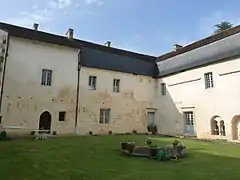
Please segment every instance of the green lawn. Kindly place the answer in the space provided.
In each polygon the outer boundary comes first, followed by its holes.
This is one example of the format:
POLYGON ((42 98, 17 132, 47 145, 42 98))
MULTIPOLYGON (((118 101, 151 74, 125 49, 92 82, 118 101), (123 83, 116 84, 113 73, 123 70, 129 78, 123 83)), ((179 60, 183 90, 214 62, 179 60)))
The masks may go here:
MULTIPOLYGON (((222 179, 229 180, 236 180, 240 179, 240 145, 197 141, 193 140, 181 139, 180 141, 186 144, 190 157, 176 161, 161 162, 154 160, 141 158, 127 157, 121 154, 119 150, 119 142, 122 140, 134 140, 139 144, 144 144, 147 136, 132 136, 128 135, 124 136, 114 136, 75 137, 53 138, 46 140, 36 140, 24 139, 5 142, 0 142, 0 180, 45 180, 49 179, 66 180, 74 179, 79 180, 83 179, 88 180, 163 180, 218 180, 222 179)), ((160 145, 169 144, 174 140, 169 138, 158 138, 153 141, 160 145)))

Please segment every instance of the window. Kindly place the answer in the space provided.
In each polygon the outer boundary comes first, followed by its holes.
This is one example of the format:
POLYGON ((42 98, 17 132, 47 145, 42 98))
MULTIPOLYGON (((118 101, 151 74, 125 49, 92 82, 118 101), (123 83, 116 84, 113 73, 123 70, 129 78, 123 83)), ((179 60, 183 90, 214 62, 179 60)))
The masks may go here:
POLYGON ((2 116, 0 116, 0 124, 2 124, 2 116))
POLYGON ((163 96, 166 95, 166 84, 165 83, 161 83, 161 92, 163 96))
POLYGON ((96 83, 97 77, 95 76, 89 76, 89 81, 88 86, 89 84, 89 89, 94 90, 96 90, 96 83))
POLYGON ((50 86, 51 86, 52 80, 52 70, 46 69, 42 69, 42 76, 41 85, 50 86))
POLYGON ((187 112, 184 112, 185 120, 185 124, 188 125, 193 126, 194 124, 193 112, 191 111, 187 112))
POLYGON ((113 82, 113 92, 120 92, 120 79, 114 79, 113 82))
POLYGON ((206 89, 214 87, 213 81, 213 77, 212 72, 209 72, 204 74, 205 82, 205 87, 206 89))
POLYGON ((109 124, 110 120, 110 109, 100 109, 100 121, 99 119, 100 124, 109 124))
POLYGON ((59 114, 59 121, 65 121, 66 113, 65 111, 60 111, 59 114))

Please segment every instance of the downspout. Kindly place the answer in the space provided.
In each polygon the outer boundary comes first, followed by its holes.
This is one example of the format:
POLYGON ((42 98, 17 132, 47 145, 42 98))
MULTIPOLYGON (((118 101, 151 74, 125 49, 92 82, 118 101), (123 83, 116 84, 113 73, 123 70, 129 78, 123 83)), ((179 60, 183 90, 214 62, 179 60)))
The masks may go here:
POLYGON ((0 100, 0 114, 2 111, 2 103, 3 89, 5 78, 6 67, 8 54, 9 46, 9 38, 10 40, 9 32, 5 30, 1 29, 7 33, 7 42, 6 51, 4 57, 4 61, 3 61, 4 63, 3 72, 1 80, 1 85, 0 100))
POLYGON ((80 59, 81 61, 81 50, 79 50, 78 57, 78 62, 77 73, 78 73, 77 77, 78 75, 77 80, 77 87, 76 104, 75 119, 75 124, 74 135, 77 135, 77 128, 78 122, 78 118, 79 112, 78 114, 79 100, 79 93, 80 87, 79 89, 80 80, 80 76, 81 64, 80 59))

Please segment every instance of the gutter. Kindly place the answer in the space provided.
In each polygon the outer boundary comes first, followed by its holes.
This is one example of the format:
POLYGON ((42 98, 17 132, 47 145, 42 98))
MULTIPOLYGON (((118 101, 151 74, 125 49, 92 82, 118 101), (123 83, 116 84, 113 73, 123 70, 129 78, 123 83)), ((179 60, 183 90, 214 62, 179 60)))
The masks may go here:
POLYGON ((78 70, 77 74, 78 72, 77 83, 77 88, 76 101, 76 105, 75 118, 75 122, 74 135, 77 135, 78 117, 79 113, 78 114, 79 100, 79 95, 80 87, 79 89, 80 83, 80 78, 81 62, 81 50, 80 48, 78 55, 78 61, 77 72, 78 70))
POLYGON ((1 84, 0 97, 0 114, 2 111, 2 101, 3 97, 2 99, 3 93, 3 89, 5 78, 6 66, 8 54, 9 46, 9 38, 10 40, 9 32, 3 29, 0 29, 6 32, 7 34, 7 42, 5 54, 3 63, 4 63, 3 71, 1 80, 1 84))

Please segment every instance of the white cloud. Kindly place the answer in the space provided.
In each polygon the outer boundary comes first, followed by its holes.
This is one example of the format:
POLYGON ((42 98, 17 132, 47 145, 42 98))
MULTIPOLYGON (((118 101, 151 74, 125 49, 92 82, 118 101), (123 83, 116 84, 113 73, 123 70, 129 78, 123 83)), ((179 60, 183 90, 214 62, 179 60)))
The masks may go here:
POLYGON ((86 4, 91 5, 95 4, 100 6, 101 4, 102 6, 103 2, 102 0, 85 0, 86 4))
POLYGON ((61 9, 70 7, 72 4, 72 0, 53 0, 49 2, 50 7, 56 9, 61 9))
POLYGON ((46 23, 46 22, 51 20, 52 16, 52 13, 47 9, 40 9, 33 12, 21 12, 17 17, 9 18, 7 21, 13 24, 20 25, 20 26, 24 26, 28 27, 33 25, 33 23, 46 23))

